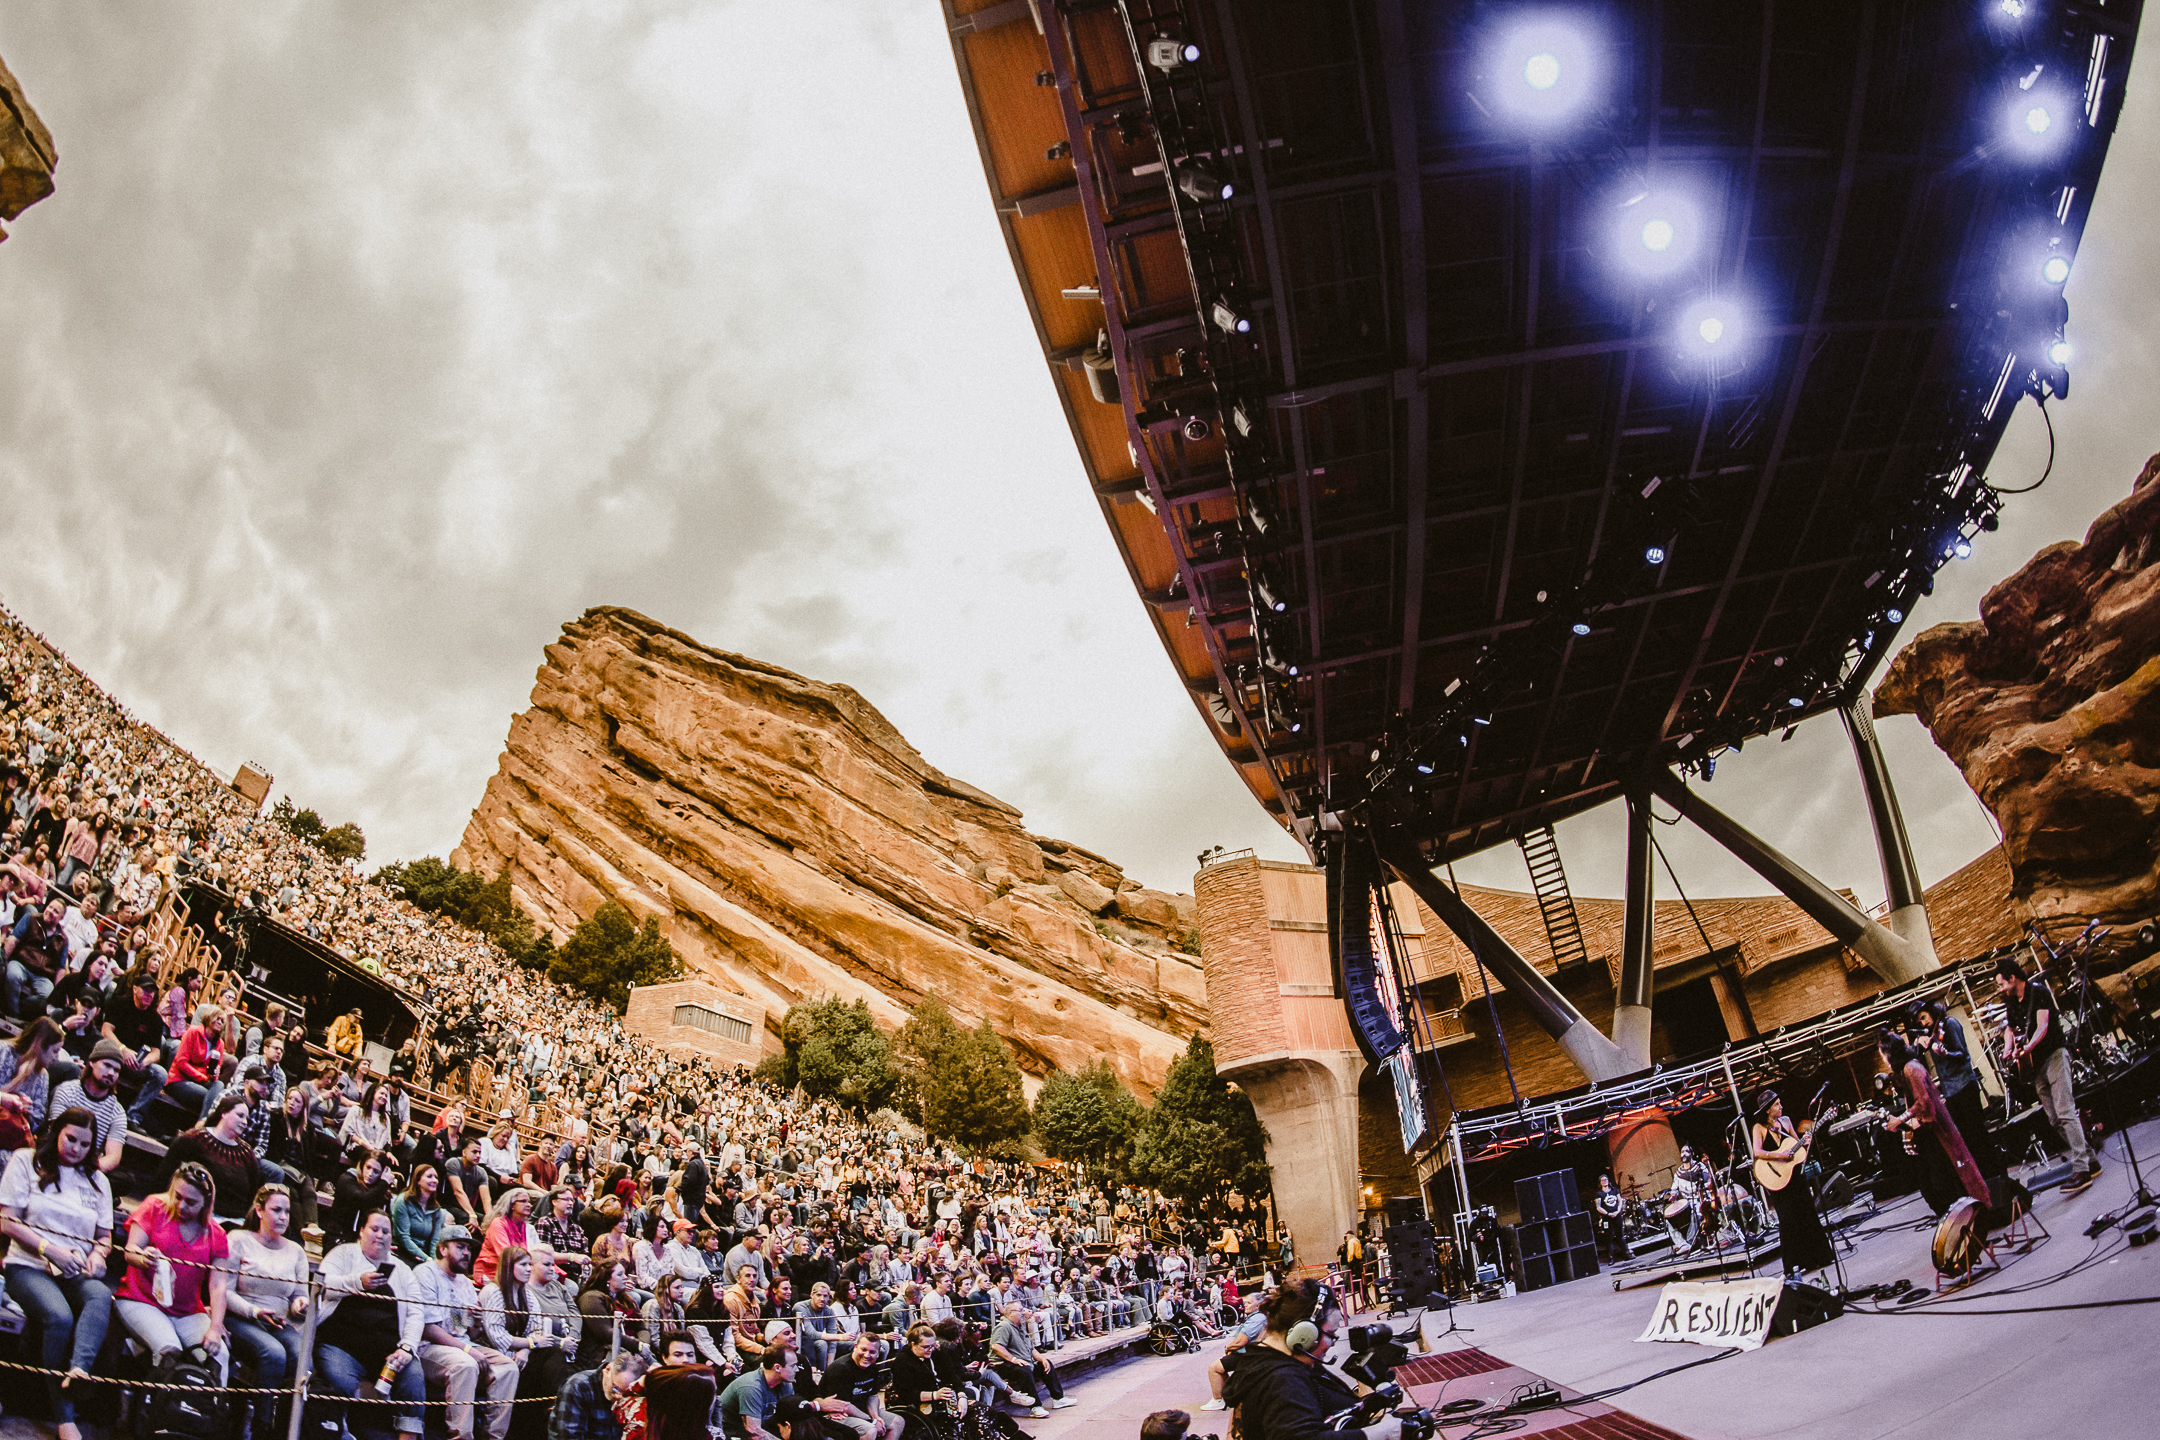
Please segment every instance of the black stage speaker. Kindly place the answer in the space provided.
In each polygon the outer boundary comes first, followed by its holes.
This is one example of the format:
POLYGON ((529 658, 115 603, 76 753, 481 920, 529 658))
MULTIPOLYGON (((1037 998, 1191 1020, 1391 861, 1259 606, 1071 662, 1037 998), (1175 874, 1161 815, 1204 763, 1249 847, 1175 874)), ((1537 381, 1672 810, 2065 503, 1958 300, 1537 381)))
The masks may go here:
POLYGON ((1384 1207, 1388 1225, 1391 1229, 1426 1221, 1425 1203, 1421 1196, 1411 1195, 1390 1197, 1384 1207))
POLYGON ((1413 1304, 1424 1303, 1424 1298, 1439 1288, 1437 1260, 1432 1227, 1421 1220, 1388 1227, 1384 1234, 1390 1262, 1388 1287, 1397 1299, 1413 1304))
POLYGON ((1517 1197, 1521 1220, 1526 1222, 1561 1218, 1582 1211, 1575 1173, 1571 1170, 1563 1170, 1517 1180, 1517 1197))
POLYGON ((1781 1291, 1769 1330, 1771 1337, 1781 1337, 1839 1318, 1844 1312, 1843 1303, 1831 1292, 1816 1286, 1788 1281, 1781 1291))

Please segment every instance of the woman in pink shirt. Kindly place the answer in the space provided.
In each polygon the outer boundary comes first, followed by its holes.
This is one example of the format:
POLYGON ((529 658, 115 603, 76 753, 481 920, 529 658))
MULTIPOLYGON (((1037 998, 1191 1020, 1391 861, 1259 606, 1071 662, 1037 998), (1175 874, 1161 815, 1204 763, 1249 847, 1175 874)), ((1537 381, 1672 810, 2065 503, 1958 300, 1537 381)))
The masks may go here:
POLYGON ((126 1328, 156 1356, 199 1344, 216 1357, 222 1382, 230 1361, 226 1330, 227 1277, 224 1266, 228 1253, 226 1234, 210 1217, 216 1191, 207 1168, 188 1161, 177 1167, 165 1193, 145 1200, 129 1219, 126 1244, 127 1274, 115 1295, 115 1309, 126 1328), (169 1299, 160 1300, 157 1281, 161 1260, 171 1272, 169 1299))

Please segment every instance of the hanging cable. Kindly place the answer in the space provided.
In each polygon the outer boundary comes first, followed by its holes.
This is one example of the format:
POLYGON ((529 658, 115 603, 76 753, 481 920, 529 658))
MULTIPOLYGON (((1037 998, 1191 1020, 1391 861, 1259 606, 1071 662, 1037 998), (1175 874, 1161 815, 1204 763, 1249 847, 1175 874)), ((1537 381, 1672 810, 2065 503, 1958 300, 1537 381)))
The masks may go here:
POLYGON ((1651 840, 1653 848, 1679 895, 1698 931, 1706 954, 1714 953, 1715 949, 1706 930, 1679 881, 1669 861, 1664 855, 1653 834, 1651 840))
POLYGON ((2056 441, 2045 398, 2041 397, 2037 402, 2047 430, 2049 450, 2046 465, 2040 478, 2028 486, 2007 489, 1989 483, 1987 487, 1997 495, 2020 495, 2030 493, 2044 485, 2051 474, 2056 452, 2056 441))

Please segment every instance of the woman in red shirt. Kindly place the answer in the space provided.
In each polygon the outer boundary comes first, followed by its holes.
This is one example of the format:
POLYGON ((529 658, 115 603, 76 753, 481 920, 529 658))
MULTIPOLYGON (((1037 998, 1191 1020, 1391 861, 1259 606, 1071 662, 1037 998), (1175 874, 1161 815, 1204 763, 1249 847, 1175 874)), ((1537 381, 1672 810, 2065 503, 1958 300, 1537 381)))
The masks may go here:
POLYGON ((228 1252, 226 1234, 210 1218, 216 1190, 206 1167, 188 1161, 177 1167, 166 1191, 143 1202, 129 1219, 126 1244, 127 1274, 115 1295, 115 1309, 126 1328, 157 1356, 198 1344, 216 1357, 222 1382, 230 1361, 225 1324, 227 1278, 224 1265, 228 1252), (170 1270, 170 1290, 160 1299, 160 1261, 170 1270))
POLYGON ((174 1057, 165 1088, 166 1097, 183 1105, 192 1118, 199 1118, 204 1110, 211 1084, 220 1077, 224 1055, 224 1031, 221 1008, 213 1002, 199 1007, 193 1024, 184 1033, 174 1057))

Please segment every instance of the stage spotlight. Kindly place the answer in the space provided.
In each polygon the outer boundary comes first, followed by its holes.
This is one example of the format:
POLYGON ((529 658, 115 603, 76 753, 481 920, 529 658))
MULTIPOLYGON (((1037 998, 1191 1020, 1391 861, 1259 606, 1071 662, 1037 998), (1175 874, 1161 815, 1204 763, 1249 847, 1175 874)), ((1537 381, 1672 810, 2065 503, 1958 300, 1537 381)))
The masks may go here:
POLYGON ((1701 358, 1721 359, 1739 350, 1744 328, 1739 312, 1731 303, 1720 299, 1704 297, 1683 308, 1679 336, 1683 349, 1701 358))
POLYGON ((1251 329, 1251 321, 1237 313, 1225 300, 1218 299, 1213 305, 1211 312, 1212 317, 1217 326, 1226 333, 1241 334, 1249 333, 1251 329))
POLYGON ((1804 708, 1805 702, 1802 697, 1794 696, 1788 698, 1786 703, 1791 708, 1804 708))
POLYGON ((1666 275, 1686 265, 1698 253, 1701 230, 1697 209, 1684 195, 1662 191, 1638 191, 1618 204, 1609 243, 1618 262, 1625 270, 1644 275, 1666 275))
POLYGON ((2000 13, 2011 19, 2022 19, 2027 12, 2027 0, 2001 0, 1997 8, 2000 13))
POLYGON ((1579 637, 1588 636, 1593 628, 1586 622, 1577 621, 1571 627, 1573 634, 1579 637))
POLYGON ((2077 127, 2078 106, 2045 83, 2026 93, 2019 93, 2002 120, 2009 147, 2031 159, 2058 154, 2077 127))
POLYGON ((1421 762, 1416 767, 1418 773, 1422 775, 1430 775, 1434 773, 1434 767, 1431 763, 1421 762))
POLYGON ((1904 613, 1900 608, 1892 607, 1885 611, 1886 618, 1891 625, 1901 624, 1905 617, 1904 613))
POLYGON ((1169 36, 1158 36, 1147 43, 1147 56, 1150 64, 1166 73, 1173 71, 1182 65, 1196 63, 1200 58, 1200 48, 1195 44, 1169 36))
POLYGON ((1269 610, 1278 613, 1285 612, 1288 608, 1287 602, 1278 596, 1267 583, 1264 577, 1254 576, 1254 589, 1262 605, 1269 610))
POLYGON ((2048 347, 2047 356, 2052 365, 2060 367, 2068 364, 2073 354, 2072 346, 2065 340, 2056 340, 2048 347))
POLYGON ((1601 89, 1599 57, 1591 39, 1578 26, 1556 18, 1530 18, 1501 33, 1487 59, 1488 89, 1495 108, 1519 121, 1544 127, 1566 121, 1592 103, 1601 89))
POLYGON ((1200 166, 1179 166, 1176 172, 1176 182, 1180 190, 1190 198, 1199 202, 1229 201, 1234 194, 1234 186, 1230 181, 1223 180, 1200 166))
POLYGON ((1653 566, 1664 564, 1667 558, 1667 553, 1664 547, 1660 545, 1652 545, 1646 548, 1645 555, 1645 562, 1653 566))
POLYGON ((2042 277, 2049 285, 2060 285, 2066 282, 2070 271, 2070 263, 2066 257, 2058 255, 2047 258, 2042 267, 2042 277))
POLYGON ((1196 443, 1207 439, 1213 431, 1209 421, 1199 416, 1186 417, 1181 427, 1181 432, 1188 441, 1196 443))
POLYGON ((1970 558, 1972 551, 1972 546, 1969 540, 1961 538, 1954 543, 1952 548, 1955 558, 1962 559, 1970 558))

